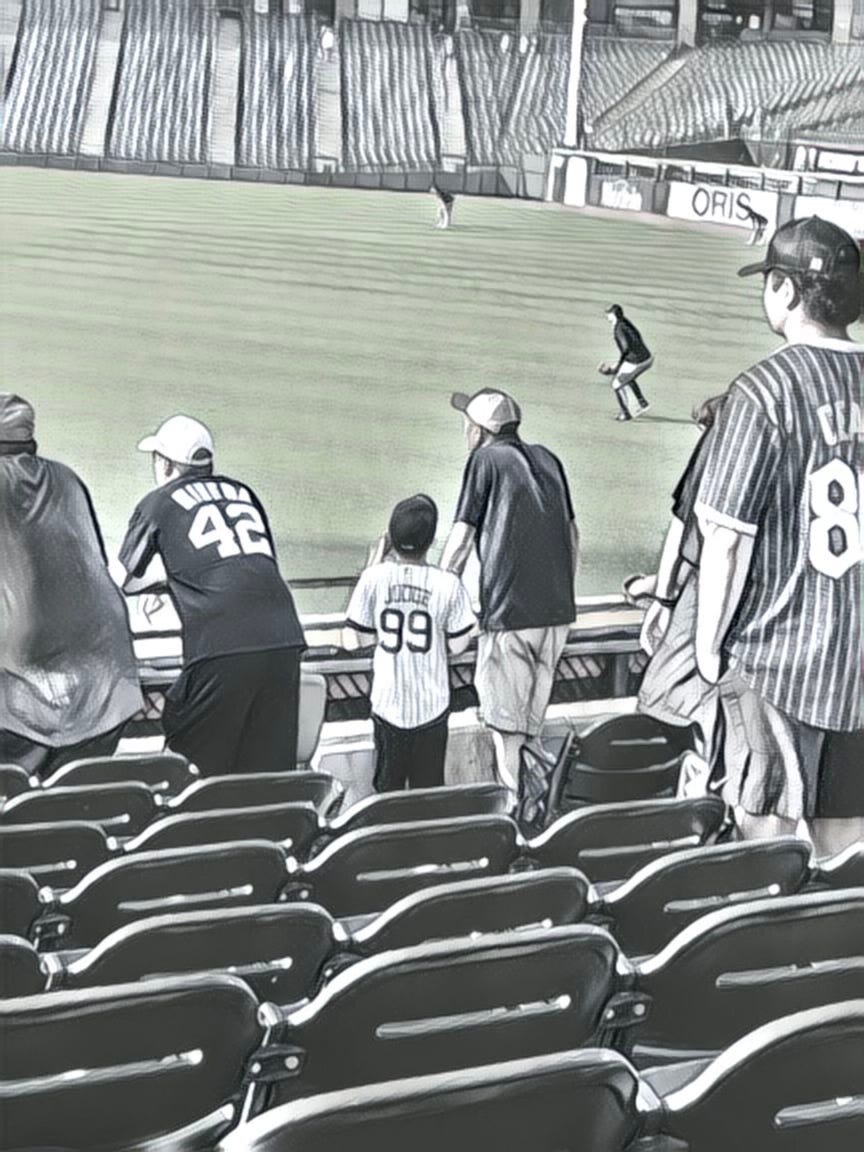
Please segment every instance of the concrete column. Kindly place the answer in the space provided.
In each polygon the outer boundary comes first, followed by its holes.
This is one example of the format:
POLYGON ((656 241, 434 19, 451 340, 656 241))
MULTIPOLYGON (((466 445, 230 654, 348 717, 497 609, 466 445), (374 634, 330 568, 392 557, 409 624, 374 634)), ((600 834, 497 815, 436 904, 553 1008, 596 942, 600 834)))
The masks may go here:
POLYGON ((695 46, 698 28, 698 0, 679 0, 679 7, 677 37, 678 45, 695 46))
POLYGON ((834 43, 843 44, 849 43, 852 38, 852 29, 854 9, 854 0, 834 0, 832 39, 834 43))
POLYGON ((576 148, 579 142, 579 107, 584 31, 587 18, 587 0, 573 0, 573 19, 571 33, 571 53, 567 95, 567 103, 564 146, 576 148))
POLYGON ((541 0, 521 0, 520 7, 520 31, 524 33, 531 33, 538 27, 541 17, 541 0))

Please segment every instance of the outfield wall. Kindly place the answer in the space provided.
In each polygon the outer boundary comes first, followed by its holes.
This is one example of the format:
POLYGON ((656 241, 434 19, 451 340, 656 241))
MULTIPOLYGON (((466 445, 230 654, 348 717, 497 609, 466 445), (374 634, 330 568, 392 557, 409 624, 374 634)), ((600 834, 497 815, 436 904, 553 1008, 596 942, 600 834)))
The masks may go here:
MULTIPOLYGON (((795 217, 817 214, 843 227, 864 244, 864 175, 798 172, 711 163, 686 163, 635 156, 556 149, 551 158, 547 183, 547 199, 578 208, 593 206, 623 211, 649 213, 699 223, 743 229, 752 227, 744 209, 749 206, 767 218, 770 230, 795 217)), ((855 171, 864 166, 864 155, 851 157, 850 167, 855 171)))

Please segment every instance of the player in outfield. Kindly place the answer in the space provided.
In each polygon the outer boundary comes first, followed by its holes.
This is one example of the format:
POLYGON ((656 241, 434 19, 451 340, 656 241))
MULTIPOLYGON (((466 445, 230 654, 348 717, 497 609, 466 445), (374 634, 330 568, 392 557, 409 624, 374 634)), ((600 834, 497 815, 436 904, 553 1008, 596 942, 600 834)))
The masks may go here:
POLYGON ((749 246, 754 246, 762 243, 768 226, 768 221, 766 217, 756 211, 748 204, 742 201, 740 204, 741 209, 750 223, 751 231, 747 242, 749 246))
POLYGON ((455 195, 446 189, 441 189, 438 185, 433 183, 430 190, 437 203, 437 210, 435 227, 439 229, 447 229, 451 226, 455 199, 455 195))
POLYGON ((300 663, 305 641, 291 594, 277 567, 275 548, 263 506, 250 487, 214 472, 214 439, 205 425, 185 415, 176 415, 139 443, 139 450, 151 453, 157 487, 134 510, 119 558, 128 575, 123 588, 129 594, 167 590, 176 608, 183 628, 184 670, 167 695, 163 720, 168 747, 186 756, 205 775, 293 770, 296 766, 300 663))
POLYGON ((640 415, 650 407, 637 382, 638 378, 653 366, 654 358, 636 326, 625 316, 621 305, 613 304, 606 311, 620 355, 617 363, 604 362, 598 367, 602 374, 612 377, 612 385, 620 410, 616 418, 619 422, 633 419, 626 399, 626 388, 630 389, 638 404, 636 416, 640 415))
POLYGON ((430 497, 418 494, 395 505, 386 534, 381 537, 350 598, 345 629, 312 631, 307 636, 313 647, 333 644, 348 651, 375 644, 371 700, 376 760, 374 786, 378 792, 443 785, 450 703, 448 653, 458 654, 467 648, 476 621, 465 589, 458 576, 427 563, 427 555, 436 535, 438 512, 430 497))
POLYGON ((764 311, 771 329, 785 339, 783 347, 736 378, 706 444, 703 472, 695 507, 703 539, 699 567, 696 656, 703 679, 719 684, 726 799, 736 807, 741 833, 755 837, 793 831, 801 820, 809 821, 818 850, 834 851, 864 835, 864 649, 862 638, 862 511, 864 346, 849 339, 848 328, 861 313, 860 250, 852 237, 831 223, 813 217, 790 221, 774 234, 763 261, 742 269, 740 275, 762 275, 764 311))

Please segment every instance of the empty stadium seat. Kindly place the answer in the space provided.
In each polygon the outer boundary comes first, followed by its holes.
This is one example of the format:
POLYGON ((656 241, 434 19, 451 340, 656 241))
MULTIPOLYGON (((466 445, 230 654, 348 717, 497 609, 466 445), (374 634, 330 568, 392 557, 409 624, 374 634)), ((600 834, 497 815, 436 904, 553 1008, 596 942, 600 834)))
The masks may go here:
POLYGON ((142 918, 174 912, 236 907, 277 901, 286 878, 285 855, 277 846, 260 840, 129 855, 100 865, 69 891, 59 895, 44 889, 40 896, 47 909, 33 929, 43 946, 70 949, 92 948, 113 931, 142 918))
POLYGON ((49 790, 37 789, 9 801, 0 814, 0 825, 54 823, 65 821, 82 821, 100 826, 107 834, 119 837, 134 836, 150 823, 158 812, 156 799, 146 784, 131 783, 72 787, 55 787, 49 790))
POLYGON ((864 995, 864 888, 842 892, 816 893, 756 901, 709 914, 687 927, 662 952, 636 964, 635 991, 646 998, 648 1009, 637 1028, 629 1034, 638 1066, 712 1055, 757 1027, 783 1015, 864 995))
POLYGON ((27 871, 39 885, 49 885, 56 889, 71 887, 91 870, 111 857, 117 850, 117 844, 98 825, 72 821, 58 823, 4 826, 0 838, 0 868, 27 871))
POLYGON ((551 827, 528 843, 526 853, 539 867, 571 866, 580 868, 594 883, 607 883, 626 879, 648 862, 678 849, 705 844, 714 838, 721 829, 726 813, 725 806, 719 798, 710 796, 688 800, 655 800, 621 804, 600 805, 579 810, 561 817, 551 827))
POLYGON ((483 1149, 514 1152, 625 1152, 639 1128, 640 1119, 637 1108, 638 1077, 627 1061, 616 1052, 589 1049, 442 1073, 320 1095, 269 1111, 223 1140, 218 1152, 349 1152, 353 1149, 381 1152, 478 1152, 483 1149))
POLYGON ((573 742, 572 755, 574 762, 597 769, 632 770, 666 764, 693 747, 688 729, 676 728, 639 713, 630 713, 600 721, 580 733, 573 742))
POLYGON ((837 856, 820 862, 816 870, 815 879, 817 883, 836 889, 855 887, 864 887, 864 842, 851 845, 837 856))
POLYGON ((63 1149, 67 1152, 115 1152, 120 1149, 141 1152, 206 1152, 231 1127, 243 1092, 247 1062, 262 1040, 255 997, 242 981, 222 976, 176 978, 83 991, 50 993, 0 1002, 0 1108, 3 1114, 0 1143, 3 1150, 63 1149))
POLYGON ((38 898, 38 885, 31 875, 25 871, 9 869, 1 869, 0 874, 0 934, 17 936, 28 938, 30 927, 40 909, 38 898))
POLYGON ((664 1094, 659 1123, 669 1142, 659 1144, 659 1150, 689 1149, 695 1152, 828 1152, 859 1152, 864 1144, 864 1109, 862 1105, 862 1075, 864 1068, 864 999, 857 999, 793 1014, 767 1024, 736 1042, 694 1079, 676 1091, 664 1094))
POLYGON ((506 815, 512 807, 511 791, 497 784, 470 784, 438 788, 416 789, 377 794, 366 798, 348 808, 328 823, 327 834, 334 837, 350 831, 382 824, 501 814, 506 815))
MULTIPOLYGON (((347 952, 362 956, 368 956, 394 949, 409 947, 432 941, 484 934, 580 923, 589 911, 590 887, 586 878, 575 869, 559 868, 472 880, 434 886, 403 898, 377 916, 351 930, 345 945, 347 952)), ((337 934, 348 926, 339 924, 337 934)))
POLYGON ((646 865, 628 880, 607 894, 602 904, 602 915, 608 917, 610 929, 626 954, 636 956, 658 951, 688 924, 711 911, 756 899, 794 894, 804 887, 809 877, 811 853, 810 844, 790 837, 775 840, 755 841, 711 846, 671 853, 646 865))
POLYGON ((512 820, 501 815, 375 826, 348 833, 336 840, 305 865, 288 860, 292 879, 284 891, 290 899, 311 899, 327 908, 332 915, 340 917, 379 912, 404 896, 446 880, 475 878, 505 873, 518 856, 518 832, 512 820))
POLYGON ((332 814, 338 806, 342 793, 341 786, 330 776, 323 772, 244 773, 207 778, 196 782, 165 804, 164 815, 245 807, 258 807, 288 803, 311 803, 324 815, 332 814))
POLYGON ((320 831, 319 815, 311 804, 289 803, 254 807, 234 808, 210 811, 181 813, 156 820, 138 836, 124 845, 127 853, 186 847, 241 840, 258 839, 273 841, 299 859, 304 860, 320 831))
POLYGON ((146 784, 154 794, 175 795, 193 783, 198 778, 198 771, 182 756, 166 752, 153 755, 100 757, 77 760, 62 767, 43 783, 44 788, 114 784, 137 782, 146 784))
POLYGON ((16 765, 0 764, 0 806, 17 796, 27 792, 31 789, 30 779, 26 771, 22 768, 16 765))
POLYGON ((33 945, 17 936, 0 935, 0 999, 34 995, 46 989, 46 975, 37 952, 33 945))
POLYGON ((129 982, 172 974, 203 972, 224 972, 244 980, 261 1000, 270 999, 282 1004, 308 999, 317 990, 324 966, 334 949, 333 923, 326 911, 314 905, 269 904, 233 909, 181 913, 148 918, 126 926, 110 934, 93 949, 69 964, 62 978, 66 987, 79 988, 129 982))
POLYGON ((513 932, 471 941, 445 942, 396 951, 362 961, 336 976, 312 1002, 296 1010, 264 1006, 261 1015, 272 1028, 271 1040, 297 1055, 296 1073, 275 1083, 267 1101, 272 1105, 326 1091, 570 1049, 589 1043, 603 1030, 608 1001, 618 986, 619 949, 609 934, 598 928, 577 925, 527 932, 513 932))

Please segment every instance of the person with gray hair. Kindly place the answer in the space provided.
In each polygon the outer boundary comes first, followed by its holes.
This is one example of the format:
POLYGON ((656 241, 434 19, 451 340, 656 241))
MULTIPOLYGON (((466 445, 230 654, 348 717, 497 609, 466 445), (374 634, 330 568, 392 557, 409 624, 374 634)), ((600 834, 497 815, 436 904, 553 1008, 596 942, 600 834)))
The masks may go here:
POLYGON ((43 778, 75 758, 114 753, 124 724, 143 707, 127 614, 121 593, 110 576, 103 541, 89 492, 72 468, 39 455, 35 438, 35 415, 30 403, 15 394, 0 392, 0 540, 2 544, 0 582, 0 762, 14 763, 43 778))

